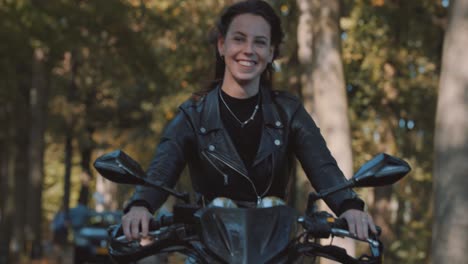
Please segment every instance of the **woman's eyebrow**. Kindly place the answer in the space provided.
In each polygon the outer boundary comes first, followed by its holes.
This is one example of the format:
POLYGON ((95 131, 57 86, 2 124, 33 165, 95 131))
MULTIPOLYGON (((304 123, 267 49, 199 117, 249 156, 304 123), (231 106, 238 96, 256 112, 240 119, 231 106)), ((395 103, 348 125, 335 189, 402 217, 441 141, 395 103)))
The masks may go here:
POLYGON ((257 36, 254 38, 259 39, 261 39, 267 41, 269 40, 269 38, 265 36, 259 35, 261 36, 257 36))
POLYGON ((241 35, 245 37, 246 35, 246 34, 240 31, 236 31, 232 33, 234 34, 241 35))
MULTIPOLYGON (((240 31, 236 31, 234 32, 233 33, 233 34, 237 34, 242 36, 244 37, 248 36, 246 34, 240 31)), ((262 35, 259 35, 254 37, 258 39, 261 38, 266 40, 270 39, 266 36, 262 35)))

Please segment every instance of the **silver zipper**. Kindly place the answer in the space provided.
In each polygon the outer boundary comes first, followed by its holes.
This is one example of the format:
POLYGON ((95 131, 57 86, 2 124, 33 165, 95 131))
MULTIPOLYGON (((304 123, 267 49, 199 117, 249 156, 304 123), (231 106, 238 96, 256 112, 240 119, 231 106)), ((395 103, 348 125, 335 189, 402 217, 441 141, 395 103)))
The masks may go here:
POLYGON ((226 173, 222 172, 216 164, 214 164, 214 162, 208 157, 204 151, 202 151, 202 154, 215 169, 224 177, 224 185, 227 186, 229 182, 229 177, 226 173))
POLYGON ((267 187, 262 195, 262 196, 266 195, 266 194, 269 190, 271 187, 274 177, 274 172, 273 174, 274 168, 274 164, 272 160, 272 167, 273 167, 271 175, 270 180, 268 187, 267 187))
MULTIPOLYGON (((235 171, 237 172, 247 180, 249 181, 257 197, 257 205, 259 205, 261 201, 262 198, 261 197, 258 193, 254 183, 253 182, 250 178, 243 173, 241 172, 225 161, 220 157, 219 157, 213 153, 209 153, 210 155, 218 160, 235 171)), ((218 167, 214 165, 212 161, 209 162, 218 169, 219 172, 219 168, 218 167)), ((210 159, 206 156, 205 152, 203 152, 205 156, 209 161, 210 159)), ((220 172, 224 175, 226 175, 222 173, 223 172, 220 172)))

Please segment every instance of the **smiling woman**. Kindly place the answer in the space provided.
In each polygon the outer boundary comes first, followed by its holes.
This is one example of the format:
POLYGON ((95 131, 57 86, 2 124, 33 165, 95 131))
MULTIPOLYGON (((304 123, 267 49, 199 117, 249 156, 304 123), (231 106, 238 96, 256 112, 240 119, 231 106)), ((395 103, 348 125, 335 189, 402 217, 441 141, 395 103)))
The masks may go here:
POLYGON ((274 49, 271 45, 270 37, 271 27, 265 19, 257 15, 247 14, 243 14, 235 17, 232 21, 226 36, 219 36, 218 41, 218 51, 225 63, 225 70, 224 77, 221 89, 229 95, 238 98, 248 98, 258 93, 260 77, 266 68, 268 64, 272 62, 274 49))
MULTIPOLYGON (((271 196, 286 200, 297 156, 314 188, 319 191, 345 182, 345 178, 328 149, 320 131, 299 100, 290 94, 272 90, 272 63, 277 56, 283 35, 279 17, 268 3, 261 1, 249 0, 236 3, 225 9, 216 25, 214 44, 216 55, 215 79, 207 91, 195 95, 180 106, 179 112, 167 127, 147 173, 149 179, 173 188, 185 166, 189 168, 193 188, 199 198, 199 206, 205 206, 218 197, 226 197, 242 207, 259 207, 263 198, 271 196)), ((146 187, 138 187, 125 211, 122 223, 124 233, 128 240, 148 235, 148 224, 154 212, 161 206, 167 197, 165 193, 146 187)), ((368 237, 368 228, 376 232, 372 219, 368 214, 362 211, 364 203, 350 190, 342 190, 324 199, 334 212, 348 220, 350 231, 361 237, 368 237)))
MULTIPOLYGON (((281 27, 281 20, 270 6, 265 1, 244 1, 225 8, 216 25, 213 36, 213 42, 216 48, 216 66, 215 79, 211 89, 215 88, 225 77, 227 63, 225 59, 223 51, 219 45, 228 42, 231 37, 233 42, 243 42, 248 40, 257 45, 252 47, 252 51, 260 46, 262 49, 269 50, 271 59, 267 61, 264 69, 260 74, 260 84, 264 86, 271 87, 273 70, 272 63, 279 55, 279 47, 283 38, 283 31, 281 27)), ((246 65, 250 64, 247 61, 246 65)))

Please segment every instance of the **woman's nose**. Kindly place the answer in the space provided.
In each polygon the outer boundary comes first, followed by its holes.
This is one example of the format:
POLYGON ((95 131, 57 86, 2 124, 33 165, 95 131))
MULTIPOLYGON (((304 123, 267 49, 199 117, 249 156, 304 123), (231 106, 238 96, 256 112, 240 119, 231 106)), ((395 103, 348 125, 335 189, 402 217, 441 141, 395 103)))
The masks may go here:
POLYGON ((243 48, 244 53, 248 54, 252 54, 254 53, 253 42, 251 42, 247 41, 246 43, 245 41, 244 50, 243 48))

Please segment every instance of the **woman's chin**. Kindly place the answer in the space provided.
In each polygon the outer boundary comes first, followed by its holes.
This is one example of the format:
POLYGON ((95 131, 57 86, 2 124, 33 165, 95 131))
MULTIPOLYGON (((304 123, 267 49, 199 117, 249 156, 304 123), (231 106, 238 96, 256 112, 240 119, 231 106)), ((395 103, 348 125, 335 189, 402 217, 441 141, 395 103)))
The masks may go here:
POLYGON ((238 76, 235 78, 234 78, 236 82, 240 85, 244 86, 252 84, 259 83, 260 77, 258 76, 245 75, 243 76, 238 76))

